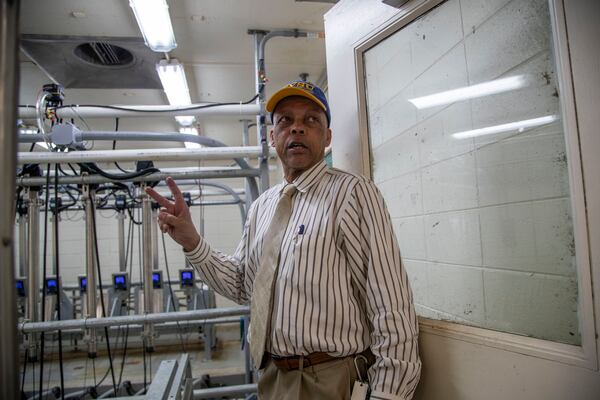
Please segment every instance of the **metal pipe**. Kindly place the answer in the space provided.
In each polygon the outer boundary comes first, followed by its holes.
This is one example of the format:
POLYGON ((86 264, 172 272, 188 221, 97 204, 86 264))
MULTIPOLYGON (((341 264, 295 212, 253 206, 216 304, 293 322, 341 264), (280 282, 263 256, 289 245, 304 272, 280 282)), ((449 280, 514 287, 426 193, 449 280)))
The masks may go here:
MULTIPOLYGON (((216 147, 192 149, 173 148, 159 149, 117 150, 79 151, 65 152, 19 152, 17 161, 19 165, 26 164, 55 163, 107 162, 140 161, 148 160, 159 161, 181 161, 204 160, 230 160, 238 158, 250 157, 254 158, 259 157, 262 153, 262 148, 258 146, 251 147, 216 147)), ((271 149, 269 156, 276 156, 275 150, 271 149)))
POLYGON ((19 231, 19 277, 25 277, 27 273, 28 258, 27 223, 27 215, 19 215, 18 219, 19 231))
POLYGON ((118 244, 119 266, 119 272, 126 272, 127 268, 126 261, 126 251, 125 247, 126 243, 125 234, 125 229, 124 222, 126 218, 124 211, 119 211, 117 214, 118 228, 117 226, 118 234, 118 244))
POLYGON ((202 399, 217 398, 221 398, 225 396, 237 396, 254 393, 257 393, 258 389, 257 384, 247 384, 243 385, 227 386, 222 387, 202 389, 198 389, 193 391, 193 400, 202 399))
MULTIPOLYGON (((196 172, 168 173, 155 173, 140 177, 129 179, 129 182, 154 182, 166 179, 167 177, 171 177, 175 180, 194 179, 217 179, 232 178, 255 177, 260 175, 260 171, 256 169, 245 170, 240 169, 234 170, 196 172)), ((58 181, 60 185, 69 184, 76 184, 81 185, 111 183, 115 180, 103 177, 99 175, 82 175, 80 176, 67 176, 59 177, 58 181)), ((16 177, 16 186, 38 186, 45 185, 46 177, 40 177, 30 178, 24 177, 16 177)))
MULTIPOLYGON (((148 195, 143 190, 146 185, 142 185, 141 189, 142 209, 142 247, 143 245, 142 259, 143 277, 144 313, 148 314, 153 312, 153 282, 152 277, 153 273, 152 256, 152 213, 150 199, 148 195)), ((151 324, 146 324, 143 335, 146 340, 146 349, 153 352, 153 330, 151 324)))
MULTIPOLYGON (((56 114, 58 118, 68 119, 73 118, 113 118, 117 117, 121 118, 132 117, 170 117, 186 115, 201 116, 205 117, 214 116, 228 116, 255 115, 259 113, 259 107, 255 104, 243 104, 241 101, 240 104, 216 105, 213 103, 203 103, 190 105, 182 107, 177 107, 161 105, 120 105, 101 107, 89 105, 79 105, 57 109, 56 114), (191 109, 191 107, 210 106, 206 108, 191 109), (114 109, 109 107, 118 107, 124 109, 114 109)), ((35 108, 25 106, 18 108, 18 114, 20 119, 32 119, 36 118, 35 108)))
MULTIPOLYGON (((36 322, 40 320, 39 309, 40 296, 39 293, 40 289, 39 274, 39 248, 38 243, 40 242, 39 235, 39 212, 40 202, 37 189, 28 190, 28 236, 29 250, 28 261, 27 284, 27 297, 26 320, 36 322)), ((29 342, 29 356, 32 360, 37 358, 37 339, 36 335, 32 335, 28 338, 29 342)))
POLYGON ((151 212, 150 224, 151 228, 152 248, 152 270, 159 270, 159 257, 158 236, 158 229, 159 231, 158 225, 156 222, 158 218, 158 214, 159 210, 154 208, 151 212))
POLYGON ((14 179, 14 172, 16 168, 15 155, 17 148, 14 132, 17 118, 17 105, 19 82, 18 62, 19 58, 18 50, 19 0, 1 1, 0 8, 0 149, 1 154, 0 185, 2 191, 0 198, 0 219, 2 223, 0 229, 0 268, 3 272, 2 275, 0 295, 0 317, 3 322, 0 337, 0 399, 15 399, 19 397, 18 374, 19 376, 18 345, 16 331, 14 325, 17 319, 16 297, 14 279, 14 257, 13 246, 15 198, 14 179))
POLYGON ((122 316, 97 318, 93 318, 66 320, 29 323, 22 322, 18 326, 19 332, 24 333, 57 331, 58 330, 100 328, 114 326, 121 326, 135 324, 142 324, 163 322, 204 320, 213 319, 221 317, 249 315, 250 311, 248 306, 235 307, 173 312, 122 316))
MULTIPOLYGON (((249 132, 251 120, 246 119, 241 121, 243 124, 243 145, 245 146, 249 146, 249 132)), ((246 196, 245 199, 245 204, 246 210, 249 210, 252 202, 255 200, 250 197, 252 196, 246 196)), ((250 193, 248 185, 246 181, 245 190, 246 193, 250 193)), ((242 220, 242 224, 246 223, 245 222, 245 216, 242 220)))
MULTIPOLYGON (((95 245, 93 223, 93 212, 94 190, 87 185, 84 185, 82 199, 85 209, 86 235, 85 234, 86 250, 86 267, 87 289, 85 296, 86 300, 87 313, 86 318, 98 318, 97 307, 95 256, 95 245)), ((87 332, 88 348, 88 354, 90 358, 95 358, 97 347, 95 330, 91 329, 87 332)))
MULTIPOLYGON (((208 137, 190 134, 172 133, 140 132, 82 132, 75 128, 71 128, 71 137, 64 138, 62 132, 57 138, 58 144, 65 144, 80 143, 86 140, 112 140, 159 141, 191 142, 210 147, 227 147, 224 143, 208 137)), ((19 135, 20 141, 26 142, 47 141, 47 135, 19 135)), ((256 183, 253 179, 247 179, 249 190, 256 197, 258 194, 258 189, 256 183)), ((251 168, 246 159, 240 158, 233 158, 243 170, 251 168)), ((54 131, 51 136, 54 137, 54 131)), ((63 127, 66 125, 58 125, 63 127)), ((261 154, 264 154, 264 149, 261 154)))

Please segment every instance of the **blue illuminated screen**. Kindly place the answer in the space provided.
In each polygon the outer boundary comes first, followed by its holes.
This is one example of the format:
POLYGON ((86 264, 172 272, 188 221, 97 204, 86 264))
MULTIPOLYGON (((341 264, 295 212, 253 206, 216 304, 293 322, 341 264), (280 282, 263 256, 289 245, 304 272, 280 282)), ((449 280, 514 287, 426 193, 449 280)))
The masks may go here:
POLYGON ((56 288, 57 286, 57 280, 55 279, 48 279, 46 282, 47 287, 50 288, 56 288))
POLYGON ((153 273, 152 276, 152 278, 153 282, 158 283, 161 281, 160 276, 161 275, 157 273, 153 273))
POLYGON ((125 277, 121 275, 117 275, 116 277, 115 275, 115 285, 123 284, 127 283, 125 281, 125 277))
POLYGON ((81 278, 80 281, 80 288, 86 288, 87 286, 87 278, 81 278))
POLYGON ((16 287, 19 291, 20 290, 24 289, 24 285, 22 280, 17 280, 16 283, 16 287))
POLYGON ((183 271, 182 274, 182 280, 193 280, 193 276, 192 272, 188 271, 183 271))

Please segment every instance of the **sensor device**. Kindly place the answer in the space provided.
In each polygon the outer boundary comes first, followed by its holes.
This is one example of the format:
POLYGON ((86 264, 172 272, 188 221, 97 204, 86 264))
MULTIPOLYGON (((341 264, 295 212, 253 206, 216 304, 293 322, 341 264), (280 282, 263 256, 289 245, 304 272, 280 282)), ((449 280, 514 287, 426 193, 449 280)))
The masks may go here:
POLYGON ((190 287, 194 287, 195 283, 194 269, 183 269, 179 270, 180 280, 180 286, 182 289, 190 287))
POLYGON ((17 295, 19 298, 23 298, 26 297, 25 284, 25 280, 23 279, 16 279, 16 287, 17 295))
POLYGON ((160 271, 156 271, 152 273, 152 284, 154 289, 161 289, 163 285, 162 284, 162 272, 160 271))
POLYGON ((87 276, 85 275, 80 275, 79 277, 78 275, 78 280, 80 293, 87 293, 87 276))
POLYGON ((117 291, 127 291, 129 290, 129 286, 128 277, 126 273, 117 273, 113 274, 113 281, 114 289, 117 291))
POLYGON ((45 285, 46 295, 55 295, 58 293, 59 287, 58 283, 58 279, 54 277, 50 277, 45 279, 45 285))

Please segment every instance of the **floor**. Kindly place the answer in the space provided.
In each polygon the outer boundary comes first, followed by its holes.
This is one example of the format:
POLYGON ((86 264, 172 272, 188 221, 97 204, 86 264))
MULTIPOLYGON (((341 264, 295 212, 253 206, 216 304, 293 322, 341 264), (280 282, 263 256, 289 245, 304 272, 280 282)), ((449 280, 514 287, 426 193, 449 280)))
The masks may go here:
MULTIPOLYGON (((146 353, 146 381, 150 382, 162 360, 178 359, 184 350, 190 355, 193 379, 208 375, 218 381, 230 376, 239 376, 245 373, 244 353, 241 349, 239 324, 229 324, 216 327, 217 344, 210 360, 204 360, 204 346, 197 333, 180 335, 161 335, 156 340, 154 353, 146 353)), ((70 343, 64 343, 63 348, 63 367, 65 394, 74 389, 79 389, 91 386, 98 386, 98 394, 112 387, 112 380, 106 351, 99 351, 97 359, 89 359, 85 350, 85 345, 79 345, 77 350, 70 343)), ((139 337, 128 337, 127 352, 123 360, 124 333, 118 338, 111 339, 111 343, 115 381, 119 381, 122 372, 122 381, 129 380, 135 390, 144 386, 144 354, 139 337)), ((44 360, 43 392, 60 385, 60 378, 57 343, 48 341, 44 352, 46 356, 44 360)), ((34 363, 28 362, 24 377, 24 391, 30 394, 39 392, 39 362, 34 363)), ((23 377, 23 363, 20 368, 23 377)))

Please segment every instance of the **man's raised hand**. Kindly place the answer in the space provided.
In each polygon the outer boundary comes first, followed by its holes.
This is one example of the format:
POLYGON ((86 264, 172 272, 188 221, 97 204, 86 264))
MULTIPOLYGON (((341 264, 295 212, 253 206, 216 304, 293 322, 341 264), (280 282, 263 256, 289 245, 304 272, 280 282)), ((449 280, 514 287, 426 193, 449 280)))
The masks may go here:
POLYGON ((161 207, 158 217, 158 223, 160 228, 163 233, 167 233, 179 244, 183 247, 184 251, 191 251, 199 244, 200 237, 193 224, 189 209, 180 190, 172 178, 168 177, 166 182, 173 196, 174 201, 171 201, 161 195, 152 188, 146 187, 146 193, 154 199, 161 207))

